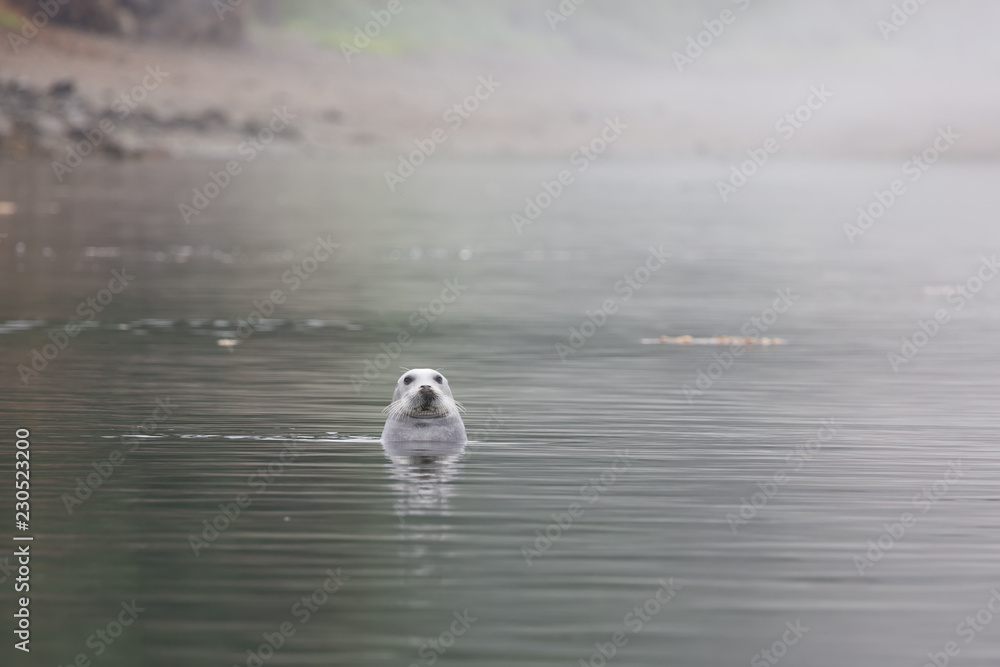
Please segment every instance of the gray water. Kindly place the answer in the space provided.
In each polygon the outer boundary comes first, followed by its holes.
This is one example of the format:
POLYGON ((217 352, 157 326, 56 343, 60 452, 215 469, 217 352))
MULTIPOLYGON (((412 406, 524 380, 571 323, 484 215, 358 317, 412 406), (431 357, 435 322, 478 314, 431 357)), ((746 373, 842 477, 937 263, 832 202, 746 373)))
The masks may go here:
MULTIPOLYGON (((509 218, 565 165, 437 161, 389 194, 379 164, 263 163, 242 175, 188 226, 177 209, 218 163, 84 164, 65 185, 54 184, 46 166, 0 166, 0 199, 17 202, 18 211, 0 220, 0 347, 4 441, 30 428, 33 478, 33 651, 17 664, 70 665, 79 653, 97 665, 255 665, 265 634, 288 633, 266 665, 602 665, 601 643, 614 664, 704 666, 773 664, 821 666, 920 666, 952 642, 950 663, 970 667, 1000 662, 1000 622, 987 607, 1000 580, 998 284, 990 280, 970 299, 953 295, 1000 246, 998 168, 974 164, 937 166, 852 245, 842 227, 900 172, 898 164, 772 164, 724 205, 714 189, 727 164, 598 163, 520 235, 509 218), (467 411, 469 446, 386 452, 377 438, 400 366, 441 368, 467 411), (26 385, 17 370, 123 269, 135 278, 26 385), (756 316, 786 345, 748 347, 730 364, 721 345, 642 345, 643 337, 736 335, 756 316), (943 308, 948 320, 912 359, 894 369, 887 356, 943 308), (318 236, 340 245, 296 290, 281 277, 314 251, 318 236), (628 299, 615 285, 661 248, 672 256, 628 299), (263 326, 241 341, 237 322, 276 289, 285 297, 263 326), (144 610, 110 645, 89 638, 133 602, 144 610), (113 456, 118 462, 97 489, 75 489, 113 456), (610 298, 617 308, 599 328, 583 323, 610 298), (793 304, 782 314, 767 313, 780 289, 793 304), (398 355, 379 357, 403 332, 410 342, 398 355), (459 297, 438 303, 447 281, 457 282, 459 297), (570 345, 571 327, 591 334, 578 349, 570 345), (239 498, 245 505, 234 519, 219 514, 239 498)), ((3 596, 5 628, 14 608, 3 596)))

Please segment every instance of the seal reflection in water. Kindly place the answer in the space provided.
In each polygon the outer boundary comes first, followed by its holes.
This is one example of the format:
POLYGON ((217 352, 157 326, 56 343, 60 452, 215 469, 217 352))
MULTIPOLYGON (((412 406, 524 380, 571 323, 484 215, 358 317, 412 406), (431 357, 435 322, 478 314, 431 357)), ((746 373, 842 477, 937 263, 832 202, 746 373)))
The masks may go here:
POLYGON ((401 376, 397 382, 391 403, 384 411, 388 416, 381 438, 383 443, 433 442, 466 443, 468 438, 460 415, 461 405, 453 399, 446 377, 432 369, 412 369, 401 376))
POLYGON ((465 451, 466 443, 422 442, 383 442, 382 446, 390 462, 389 469, 394 482, 392 486, 398 497, 395 503, 395 513, 403 525, 407 518, 444 516, 450 513, 450 499, 454 492, 452 482, 459 472, 460 461, 465 451))

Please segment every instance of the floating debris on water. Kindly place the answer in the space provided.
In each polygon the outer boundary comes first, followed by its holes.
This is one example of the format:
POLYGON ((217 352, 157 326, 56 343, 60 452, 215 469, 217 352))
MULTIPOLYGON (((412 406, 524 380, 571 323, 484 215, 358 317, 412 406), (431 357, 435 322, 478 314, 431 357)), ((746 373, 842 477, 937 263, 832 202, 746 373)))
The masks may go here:
POLYGON ((241 341, 237 339, 229 338, 221 338, 217 340, 217 345, 221 347, 226 348, 231 352, 233 348, 241 343, 241 341))
MULTIPOLYGON (((217 336, 223 339, 233 339, 236 334, 232 328, 236 323, 229 320, 205 318, 179 319, 158 318, 143 318, 125 322, 103 321, 96 320, 76 321, 76 325, 82 329, 101 329, 134 333, 138 335, 176 331, 187 332, 191 334, 217 336)), ((298 333, 318 331, 327 328, 338 328, 350 331, 363 331, 362 325, 342 320, 289 320, 273 318, 266 318, 253 328, 258 332, 274 332, 279 330, 298 333)), ((36 320, 0 320, 0 335, 18 333, 47 327, 52 323, 40 319, 36 320)))
POLYGON ((789 342, 785 339, 774 337, 764 337, 728 336, 724 335, 709 337, 695 337, 688 335, 673 337, 664 335, 658 338, 645 338, 640 340, 642 344, 651 345, 658 344, 681 345, 698 345, 729 346, 733 345, 744 346, 764 346, 785 345, 789 342))

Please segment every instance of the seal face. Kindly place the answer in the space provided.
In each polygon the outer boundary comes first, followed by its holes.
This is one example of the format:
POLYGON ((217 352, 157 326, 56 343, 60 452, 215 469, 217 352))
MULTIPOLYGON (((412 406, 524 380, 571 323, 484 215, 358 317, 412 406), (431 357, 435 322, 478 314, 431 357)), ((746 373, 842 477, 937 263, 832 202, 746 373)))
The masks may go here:
POLYGON ((447 379, 438 371, 431 369, 413 369, 403 374, 397 382, 391 403, 384 411, 388 416, 381 438, 383 442, 437 442, 466 443, 467 439, 464 424, 460 416, 461 405, 454 400, 447 379))

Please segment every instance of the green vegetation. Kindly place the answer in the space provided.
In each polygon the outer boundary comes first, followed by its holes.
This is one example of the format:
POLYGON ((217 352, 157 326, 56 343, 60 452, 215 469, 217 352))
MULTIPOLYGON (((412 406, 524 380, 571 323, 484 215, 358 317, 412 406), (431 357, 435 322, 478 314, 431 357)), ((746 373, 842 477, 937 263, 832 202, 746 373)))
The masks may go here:
MULTIPOLYGON (((539 55, 571 52, 638 60, 671 60, 675 52, 684 50, 689 38, 706 29, 706 21, 717 21, 721 13, 728 10, 735 18, 713 50, 712 59, 736 64, 797 65, 810 58, 846 63, 856 61, 859 48, 868 57, 883 50, 872 20, 848 20, 853 2, 841 0, 586 0, 561 21, 560 7, 576 7, 571 0, 400 0, 403 8, 364 50, 369 53, 391 56, 406 53, 473 55, 501 53, 539 55)), ((258 15, 264 9, 272 21, 309 36, 317 43, 335 49, 354 41, 357 31, 373 21, 373 11, 384 15, 390 0, 344 0, 336 3, 317 0, 257 0, 258 15)))
MULTIPOLYGON (((554 31, 545 15, 548 10, 558 11, 560 0, 483 0, 476 2, 401 0, 403 9, 365 51, 390 55, 406 52, 431 53, 517 52, 532 53, 577 50, 628 55, 662 55, 674 41, 665 39, 669 35, 678 35, 702 17, 706 5, 728 6, 728 0, 650 2, 646 0, 589 0, 554 31)), ((288 0, 275 7, 280 22, 292 29, 308 34, 318 43, 335 48, 354 39, 356 30, 373 20, 372 12, 384 11, 389 0, 350 0, 334 3, 311 0, 288 0)))
POLYGON ((21 26, 21 16, 18 14, 9 10, 2 6, 0 6, 0 26, 13 30, 19 30, 21 26))

